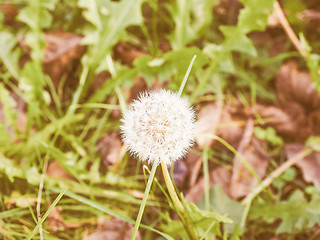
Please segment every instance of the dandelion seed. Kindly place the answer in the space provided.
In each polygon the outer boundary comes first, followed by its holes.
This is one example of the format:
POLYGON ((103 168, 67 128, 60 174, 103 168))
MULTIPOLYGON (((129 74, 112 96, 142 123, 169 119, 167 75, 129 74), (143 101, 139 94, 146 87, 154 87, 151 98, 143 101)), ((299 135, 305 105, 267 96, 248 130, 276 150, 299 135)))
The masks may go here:
POLYGON ((168 165, 184 156, 189 148, 193 145, 194 140, 195 114, 193 109, 189 105, 188 101, 172 91, 162 90, 158 91, 145 92, 140 95, 139 99, 134 101, 129 107, 128 111, 123 116, 121 128, 123 141, 128 147, 129 151, 143 161, 147 161, 151 164, 155 163, 159 164, 162 160, 168 165))

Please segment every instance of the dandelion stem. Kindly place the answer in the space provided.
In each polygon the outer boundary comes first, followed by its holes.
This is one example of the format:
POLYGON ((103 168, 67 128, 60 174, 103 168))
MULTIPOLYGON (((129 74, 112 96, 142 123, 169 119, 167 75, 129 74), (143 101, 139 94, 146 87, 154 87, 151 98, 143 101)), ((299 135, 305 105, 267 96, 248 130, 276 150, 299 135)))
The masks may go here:
POLYGON ((157 164, 155 163, 154 163, 151 170, 150 176, 149 176, 147 184, 142 201, 135 224, 133 232, 131 238, 131 240, 135 240, 138 232, 139 227, 142 217, 146 204, 147 200, 151 187, 155 174, 157 168, 157 164))
POLYGON ((185 222, 185 226, 187 231, 189 235, 192 240, 197 240, 198 238, 193 228, 192 227, 191 222, 187 214, 183 205, 179 199, 174 188, 173 184, 166 165, 163 160, 161 163, 162 170, 167 188, 170 196, 175 207, 178 210, 182 217, 185 222))

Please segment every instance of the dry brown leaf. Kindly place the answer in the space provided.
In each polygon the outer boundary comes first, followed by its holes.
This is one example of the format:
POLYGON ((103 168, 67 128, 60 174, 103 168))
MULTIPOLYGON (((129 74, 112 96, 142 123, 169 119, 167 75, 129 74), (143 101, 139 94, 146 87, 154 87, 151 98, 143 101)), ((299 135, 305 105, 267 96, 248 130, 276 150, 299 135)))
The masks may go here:
POLYGON ((131 65, 132 65, 133 61, 137 58, 145 53, 135 48, 128 43, 124 42, 120 42, 115 46, 114 51, 114 55, 116 60, 121 60, 124 64, 131 65))
POLYGON ((3 12, 4 14, 4 23, 7 24, 11 24, 14 20, 15 18, 18 14, 18 9, 14 5, 9 2, 11 1, 8 1, 4 3, 0 3, 0 12, 3 12))
POLYGON ((314 109, 319 109, 320 105, 320 99, 316 91, 313 87, 313 83, 310 75, 308 72, 300 71, 298 69, 297 63, 293 61, 289 61, 289 62, 283 65, 280 69, 277 76, 276 81, 276 90, 278 99, 281 104, 286 108, 287 102, 296 102, 302 104, 306 108, 311 110, 314 109))
POLYGON ((60 32, 54 32, 45 34, 46 44, 44 62, 43 60, 44 65, 44 69, 46 73, 50 76, 56 88, 57 88, 61 77, 64 73, 69 65, 73 60, 81 58, 87 48, 79 44, 82 38, 80 35, 70 33, 60 32))
POLYGON ((54 207, 50 213, 49 212, 48 219, 48 223, 52 230, 53 231, 55 232, 59 230, 64 230, 66 228, 64 222, 62 215, 61 216, 62 208, 60 207, 54 207))
POLYGON ((310 127, 306 123, 306 117, 305 113, 303 109, 299 104, 292 102, 288 102, 285 110, 275 106, 269 106, 258 104, 253 110, 257 112, 261 117, 266 120, 265 126, 270 126, 276 129, 279 134, 289 137, 297 141, 303 141, 310 135, 311 131, 310 127))
POLYGON ((315 20, 319 20, 320 18, 320 11, 311 9, 308 9, 304 11, 299 13, 298 16, 301 20, 311 19, 315 20))
POLYGON ((173 178, 173 179, 175 183, 178 188, 178 189, 182 189, 183 186, 187 177, 188 173, 188 169, 185 162, 183 161, 177 161, 174 163, 173 178))
MULTIPOLYGON (((269 157, 266 153, 264 149, 264 143, 256 139, 253 135, 253 120, 249 119, 244 133, 238 149, 238 153, 242 155, 246 161, 255 171, 260 178, 264 176, 269 161, 269 157)), ((244 165, 241 159, 235 156, 233 168, 233 172, 230 185, 230 195, 236 199, 244 196, 249 193, 251 188, 256 184, 257 180, 251 174, 244 165)))
MULTIPOLYGON (((320 154, 319 152, 315 152, 310 154, 306 157, 300 160, 296 163, 296 166, 300 168, 304 179, 306 182, 310 182, 314 184, 316 186, 320 188, 320 154)), ((292 143, 294 144, 286 144, 285 149, 287 157, 287 158, 291 158, 299 152, 304 148, 304 145, 300 144, 292 143)))
POLYGON ((319 135, 320 133, 320 110, 317 110, 312 112, 308 115, 307 119, 308 125, 312 130, 314 134, 315 135, 319 135))
MULTIPOLYGON (((269 56, 272 57, 277 55, 286 51, 287 43, 287 37, 283 35, 275 36, 269 32, 265 32, 254 32, 249 35, 254 39, 256 47, 264 48, 268 48, 269 56)), ((276 25, 276 22, 272 23, 276 25)))
MULTIPOLYGON (((228 195, 229 193, 229 189, 231 176, 231 172, 225 168, 223 167, 217 167, 217 168, 209 172, 209 185, 211 188, 214 184, 218 184, 221 185, 224 190, 228 195)), ((197 183, 193 186, 190 188, 186 194, 186 200, 196 203, 196 204, 200 202, 200 201, 204 196, 204 180, 202 176, 197 183)))
MULTIPOLYGON (((60 31, 49 33, 45 33, 45 38, 46 46, 44 52, 44 58, 43 60, 44 70, 51 78, 56 88, 58 87, 60 79, 67 69, 67 68, 72 61, 76 59, 80 59, 84 53, 86 49, 86 47, 80 44, 82 38, 79 34, 68 33, 60 31)), ((26 52, 28 56, 30 53, 30 47, 25 43, 24 36, 20 35, 19 38, 19 44, 26 52)), ((20 61, 20 65, 23 65, 27 61, 28 57, 24 56, 20 61)))
POLYGON ((246 125, 247 117, 243 110, 243 106, 239 103, 234 104, 228 103, 223 107, 220 122, 217 129, 216 134, 217 135, 223 139, 235 148, 237 148, 243 134, 245 123, 246 125))
POLYGON ((67 179, 74 180, 74 178, 65 171, 61 166, 58 161, 53 161, 49 163, 47 171, 47 175, 51 177, 62 179, 67 179))
MULTIPOLYGON (((215 135, 217 125, 219 124, 221 116, 222 110, 222 103, 221 101, 217 101, 214 103, 210 103, 201 108, 198 115, 198 119, 196 129, 197 134, 210 134, 215 135)), ((213 144, 214 140, 206 137, 198 136, 196 139, 197 144, 202 148, 206 145, 210 146, 213 144)))
POLYGON ((155 80, 150 88, 148 88, 147 84, 143 78, 139 76, 135 78, 135 81, 132 87, 130 88, 128 100, 129 103, 138 98, 141 93, 150 89, 151 90, 159 90, 166 87, 165 86, 169 83, 166 81, 161 84, 155 80))
POLYGON ((142 77, 136 77, 133 85, 130 90, 129 95, 129 102, 133 100, 134 99, 138 98, 139 94, 144 91, 147 90, 147 85, 145 81, 142 77))
MULTIPOLYGON (((83 240, 130 240, 133 230, 133 226, 130 224, 121 220, 116 218, 112 218, 112 219, 98 226, 96 231, 89 235, 84 237, 83 240)), ((141 240, 141 238, 139 232, 135 240, 141 240)))
POLYGON ((188 168, 189 181, 188 186, 190 188, 194 186, 197 180, 198 176, 200 172, 202 163, 201 158, 199 155, 192 152, 189 152, 184 160, 185 160, 187 168, 188 168))
POLYGON ((98 147, 102 160, 103 164, 108 168, 118 163, 119 162, 122 144, 120 137, 117 132, 112 132, 112 133, 101 138, 99 142, 98 147))

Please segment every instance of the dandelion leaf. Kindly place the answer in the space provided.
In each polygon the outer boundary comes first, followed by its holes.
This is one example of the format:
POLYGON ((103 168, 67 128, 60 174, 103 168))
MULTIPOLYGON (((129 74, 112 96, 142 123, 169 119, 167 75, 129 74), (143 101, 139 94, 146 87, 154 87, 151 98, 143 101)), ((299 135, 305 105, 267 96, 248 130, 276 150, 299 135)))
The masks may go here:
POLYGON ((320 196, 319 192, 313 194, 311 200, 307 201, 302 191, 296 190, 290 197, 288 200, 279 202, 276 204, 261 202, 255 204, 252 208, 250 218, 255 219, 261 218, 265 221, 269 223, 273 223, 276 219, 281 219, 281 224, 277 227, 276 232, 277 234, 286 233, 290 233, 312 227, 320 222, 320 196))

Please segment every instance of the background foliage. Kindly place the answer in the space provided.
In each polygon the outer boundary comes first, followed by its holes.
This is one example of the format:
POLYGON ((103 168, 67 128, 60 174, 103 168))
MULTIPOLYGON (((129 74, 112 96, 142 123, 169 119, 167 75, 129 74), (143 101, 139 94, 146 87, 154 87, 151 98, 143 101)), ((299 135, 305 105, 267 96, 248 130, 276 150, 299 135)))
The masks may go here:
MULTIPOLYGON (((152 87, 178 90, 182 79, 193 56, 197 56, 184 93, 199 112, 199 120, 208 117, 202 124, 209 126, 207 133, 218 134, 211 129, 219 129, 248 126, 250 121, 254 122, 253 136, 263 143, 263 148, 269 161, 264 173, 260 174, 260 164, 254 170, 258 179, 270 176, 290 155, 286 147, 293 143, 303 147, 308 137, 320 134, 319 98, 315 91, 320 92, 319 18, 320 10, 317 1, 284 0, 280 3, 293 30, 297 33, 303 53, 297 51, 279 21, 273 24, 275 0, 243 0, 239 1, 187 0, 166 1, 146 0, 97 1, 75 0, 24 0, 0 1, 0 236, 4 239, 31 239, 41 239, 40 228, 45 239, 97 239, 105 234, 123 234, 136 219, 149 169, 124 153, 119 134, 119 119, 127 104, 138 92, 152 87), (231 113, 216 108, 211 116, 206 104, 220 104, 227 111, 231 105, 239 118, 233 119, 226 125, 214 123, 215 115, 231 113), (296 123, 294 117, 284 115, 285 109, 295 112, 292 102, 299 102, 304 115, 313 117, 308 121, 296 123), (289 70, 298 81, 281 84, 278 79, 285 64, 294 60, 296 68, 291 64, 289 70), (90 235, 95 229, 99 235, 90 235), (303 92, 299 89, 313 89, 303 92)), ((211 181, 209 173, 221 166, 235 173, 234 154, 241 153, 246 161, 251 157, 242 151, 234 133, 220 134, 232 146, 225 148, 215 142, 208 148, 198 142, 191 154, 202 159, 204 168, 198 173, 196 181, 206 196, 195 205, 188 197, 196 194, 188 194, 195 186, 188 185, 195 166, 189 163, 190 155, 183 161, 187 168, 176 165, 172 173, 184 201, 200 239, 318 239, 320 232, 320 213, 319 172, 311 173, 301 166, 289 168, 271 181, 271 185, 249 203, 240 199, 211 181)), ((188 239, 182 222, 178 219, 159 175, 149 200, 140 233, 142 239, 188 239)), ((310 158, 314 163, 319 161, 319 156, 314 151, 310 158)), ((314 138, 310 147, 317 151, 319 144, 314 138)))

